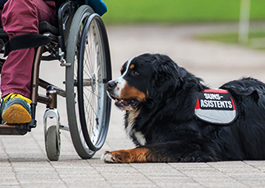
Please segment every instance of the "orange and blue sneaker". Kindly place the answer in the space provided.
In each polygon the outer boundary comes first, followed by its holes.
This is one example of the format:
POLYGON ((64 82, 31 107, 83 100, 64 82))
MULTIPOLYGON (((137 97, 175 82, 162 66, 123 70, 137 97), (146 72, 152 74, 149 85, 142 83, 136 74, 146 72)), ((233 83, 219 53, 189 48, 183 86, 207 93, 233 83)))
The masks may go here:
POLYGON ((31 100, 19 94, 12 93, 3 98, 1 105, 2 119, 2 124, 25 124, 30 122, 32 118, 31 115, 31 111, 30 106, 31 100))

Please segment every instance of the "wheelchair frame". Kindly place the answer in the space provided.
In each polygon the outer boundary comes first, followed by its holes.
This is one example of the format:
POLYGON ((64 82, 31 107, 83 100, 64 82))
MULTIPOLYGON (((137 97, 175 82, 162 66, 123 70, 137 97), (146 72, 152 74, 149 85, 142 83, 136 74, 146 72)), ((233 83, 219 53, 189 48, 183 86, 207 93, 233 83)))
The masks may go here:
MULTIPOLYGON (((48 38, 50 42, 48 44, 42 45, 36 48, 35 58, 33 66, 32 79, 31 107, 32 115, 32 120, 30 123, 21 125, 0 125, 0 135, 24 135, 37 125, 36 119, 36 107, 38 102, 47 105, 47 109, 44 115, 44 125, 45 141, 47 156, 50 160, 56 161, 59 159, 60 151, 60 129, 66 130, 70 131, 74 146, 80 157, 84 159, 92 157, 102 146, 104 144, 108 128, 110 113, 110 99, 103 97, 104 103, 106 103, 104 119, 100 134, 104 134, 99 138, 100 144, 91 142, 91 135, 83 131, 87 129, 87 125, 81 123, 82 131, 77 137, 76 128, 77 124, 73 123, 72 127, 73 128, 61 125, 59 113, 57 109, 57 95, 67 98, 66 90, 64 90, 39 78, 39 72, 40 64, 42 59, 49 60, 59 59, 61 66, 69 67, 74 66, 72 62, 67 62, 65 59, 67 53, 66 49, 66 45, 70 29, 72 24, 72 20, 80 7, 82 16, 82 10, 86 16, 80 23, 84 24, 84 28, 88 28, 93 20, 100 24, 100 29, 98 34, 102 37, 103 44, 103 48, 105 59, 107 75, 103 80, 104 83, 111 79, 111 69, 110 56, 107 36, 105 28, 100 16, 93 12, 93 10, 87 5, 80 6, 76 4, 73 1, 69 0, 62 4, 58 10, 58 29, 46 22, 40 23, 39 28, 40 34, 48 38), (55 118, 57 123, 56 127, 50 127, 47 130, 47 118, 55 118), (38 88, 40 87, 46 90, 46 96, 38 93, 38 88), (51 54, 47 57, 42 57, 42 54, 47 51, 51 54), (81 140, 84 135, 86 144, 83 144, 81 140)), ((0 33, 0 45, 8 42, 8 36, 1 28, 0 33)), ((87 40, 87 34, 83 39, 87 40)), ((91 126, 95 128, 95 124, 91 126)))

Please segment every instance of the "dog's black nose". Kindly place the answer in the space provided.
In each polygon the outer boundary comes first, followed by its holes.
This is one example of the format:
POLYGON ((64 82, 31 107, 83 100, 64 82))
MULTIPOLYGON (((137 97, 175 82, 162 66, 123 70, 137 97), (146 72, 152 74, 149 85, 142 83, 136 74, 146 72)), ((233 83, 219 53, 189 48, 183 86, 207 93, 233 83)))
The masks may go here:
POLYGON ((110 91, 117 86, 117 83, 114 81, 109 81, 107 84, 107 90, 110 91))

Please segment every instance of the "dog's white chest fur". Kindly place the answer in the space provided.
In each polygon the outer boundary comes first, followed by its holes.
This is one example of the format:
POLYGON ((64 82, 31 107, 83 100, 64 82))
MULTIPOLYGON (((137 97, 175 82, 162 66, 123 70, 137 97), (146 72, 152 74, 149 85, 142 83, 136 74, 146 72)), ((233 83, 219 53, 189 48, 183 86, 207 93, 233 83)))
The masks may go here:
POLYGON ((128 120, 127 118, 128 124, 128 126, 126 128, 126 133, 130 136, 134 136, 140 145, 144 145, 146 144, 146 140, 144 136, 141 132, 137 131, 137 133, 134 128, 133 130, 133 125, 135 121, 135 118, 139 115, 139 111, 130 111, 128 115, 128 120))

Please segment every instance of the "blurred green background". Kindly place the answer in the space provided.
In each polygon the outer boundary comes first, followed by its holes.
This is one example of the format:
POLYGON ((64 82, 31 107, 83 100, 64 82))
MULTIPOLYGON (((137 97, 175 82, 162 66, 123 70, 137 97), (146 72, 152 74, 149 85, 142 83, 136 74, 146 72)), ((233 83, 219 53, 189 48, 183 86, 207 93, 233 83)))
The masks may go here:
MULTIPOLYGON (((177 24, 210 23, 233 23, 238 24, 240 19, 241 1, 245 2, 249 0, 103 0, 107 5, 108 9, 107 13, 102 17, 106 25, 113 25, 117 24, 121 25, 132 24, 156 23, 163 24, 177 24)), ((265 0, 251 0, 249 13, 249 21, 258 23, 259 28, 249 27, 248 39, 244 42, 240 41, 237 30, 232 33, 218 33, 195 36, 198 40, 208 40, 226 43, 231 43, 240 45, 265 51, 265 42, 260 41, 265 41, 265 0)))
MULTIPOLYGON (((117 24, 140 23, 144 23, 148 22, 155 23, 172 23, 207 22, 231 22, 239 20, 240 8, 240 0, 104 0, 108 7, 108 11, 103 17, 105 24, 117 24)), ((252 0, 251 2, 250 19, 255 21, 260 20, 265 20, 265 0, 252 0)))

